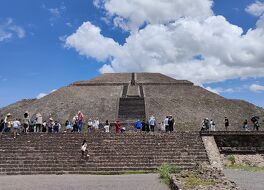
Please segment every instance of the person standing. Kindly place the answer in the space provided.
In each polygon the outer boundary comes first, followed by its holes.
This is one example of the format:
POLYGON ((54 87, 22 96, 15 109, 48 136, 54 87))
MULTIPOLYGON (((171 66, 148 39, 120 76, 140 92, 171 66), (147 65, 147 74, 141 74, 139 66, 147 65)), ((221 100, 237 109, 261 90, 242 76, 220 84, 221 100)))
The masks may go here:
POLYGON ((27 111, 24 113, 24 117, 22 122, 23 124, 23 131, 24 133, 28 133, 28 130, 30 123, 29 113, 27 111))
POLYGON ((142 130, 142 122, 138 119, 135 124, 135 128, 138 130, 142 130))
POLYGON ((106 133, 109 133, 110 131, 110 125, 108 120, 107 119, 104 127, 106 133))
POLYGON ((202 124, 201 131, 205 131, 206 129, 205 123, 206 119, 203 119, 202 124))
POLYGON ((43 123, 42 115, 39 113, 37 113, 36 116, 36 130, 33 132, 41 132, 41 128, 43 123))
POLYGON ((154 116, 152 115, 149 120, 150 131, 153 132, 154 132, 154 131, 156 124, 156 120, 154 116))
POLYGON ((3 131, 6 132, 10 132, 12 125, 12 120, 11 122, 12 116, 10 113, 8 113, 5 118, 4 121, 4 127, 3 131))
POLYGON ((163 120, 160 124, 160 129, 163 133, 164 132, 166 131, 165 128, 165 126, 163 120))
POLYGON ((210 128, 210 122, 208 118, 206 118, 205 121, 205 128, 208 132, 210 128))
POLYGON ((46 120, 45 120, 42 125, 42 132, 45 133, 47 132, 47 124, 46 120))
POLYGON ((55 121, 53 128, 54 133, 59 133, 59 131, 61 127, 60 123, 57 121, 55 121))
POLYGON ((94 123, 94 127, 95 131, 98 131, 99 129, 99 125, 100 123, 98 118, 95 119, 93 125, 94 123))
POLYGON ((167 115, 164 121, 165 129, 166 132, 170 131, 169 130, 169 117, 167 115))
POLYGON ((12 124, 13 124, 13 134, 14 140, 18 134, 18 131, 21 125, 20 121, 17 119, 15 119, 12 124))
POLYGON ((211 131, 215 131, 216 130, 215 126, 215 122, 211 119, 210 124, 210 129, 211 131))
POLYGON ((254 124, 254 127, 256 131, 259 131, 259 123, 257 119, 254 124))
POLYGON ((117 134, 119 134, 121 130, 121 125, 119 121, 117 120, 115 123, 115 130, 117 134))
POLYGON ((73 132, 78 132, 78 115, 75 115, 72 120, 73 128, 73 132))
POLYGON ((226 131, 228 131, 229 125, 229 121, 227 117, 225 117, 225 127, 226 131))
POLYGON ((89 119, 88 122, 88 130, 87 128, 88 133, 92 133, 93 129, 93 123, 92 119, 89 119))
POLYGON ((83 123, 84 117, 83 113, 80 111, 78 111, 78 132, 81 132, 83 127, 83 123))
POLYGON ((1 134, 4 128, 4 119, 1 119, 0 124, 0 132, 1 134))
POLYGON ((52 118, 50 118, 47 124, 48 129, 48 133, 52 133, 53 132, 54 122, 52 118))
POLYGON ((143 119, 142 124, 142 131, 146 131, 146 124, 145 119, 143 119))
POLYGON ((245 121, 243 123, 243 129, 246 131, 248 131, 248 122, 246 118, 245 121))
POLYGON ((169 128, 169 132, 173 132, 174 128, 174 118, 171 116, 169 116, 169 121, 168 122, 169 128))

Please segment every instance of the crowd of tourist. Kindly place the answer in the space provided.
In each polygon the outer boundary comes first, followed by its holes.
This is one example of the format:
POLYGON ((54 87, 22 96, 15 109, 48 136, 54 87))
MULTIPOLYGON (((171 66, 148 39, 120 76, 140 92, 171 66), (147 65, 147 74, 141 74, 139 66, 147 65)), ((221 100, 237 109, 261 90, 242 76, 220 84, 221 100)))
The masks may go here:
MULTIPOLYGON (((7 132, 12 132, 15 138, 20 133, 27 133, 31 132, 40 133, 38 132, 46 133, 58 133, 61 131, 70 132, 74 132, 79 133, 83 131, 84 121, 84 115, 80 110, 72 119, 65 122, 64 127, 59 122, 55 120, 55 122, 51 116, 47 121, 42 119, 42 114, 38 113, 32 117, 30 117, 29 113, 25 112, 22 119, 13 118, 9 112, 5 118, 1 120, 0 125, 0 133, 7 132)), ((147 120, 137 120, 134 124, 134 129, 138 131, 152 132, 156 131, 169 132, 173 132, 175 123, 174 119, 172 115, 164 117, 164 120, 158 123, 153 115, 147 120)), ((116 121, 111 123, 107 120, 103 123, 100 122, 98 118, 93 120, 90 118, 87 123, 87 132, 91 133, 95 132, 99 130, 108 133, 110 132, 110 128, 114 127, 115 133, 123 133, 126 131, 126 127, 122 125, 120 121, 116 121)), ((213 119, 204 118, 202 122, 202 126, 201 130, 206 131, 216 131, 216 124, 213 119)), ((258 131, 260 126, 259 123, 259 117, 255 116, 250 119, 253 124, 253 130, 258 131)), ((225 117, 224 120, 224 124, 226 131, 230 130, 229 118, 225 117)), ((250 131, 247 118, 243 123, 242 129, 246 131, 250 131)))
MULTIPOLYGON (((201 130, 204 131, 216 131, 216 125, 214 121, 211 119, 210 121, 208 118, 204 118, 202 122, 202 126, 201 130)), ((253 125, 252 131, 259 131, 260 124, 259 123, 260 117, 256 116, 254 116, 250 119, 253 125)), ((250 129, 248 123, 248 119, 245 119, 242 125, 242 130, 246 131, 250 131, 250 129)), ((226 131, 230 130, 230 125, 229 120, 226 116, 224 119, 224 123, 225 129, 226 131)))
MULTIPOLYGON (((12 132, 15 138, 21 133, 28 133, 32 132, 37 133, 41 132, 44 133, 58 133, 61 131, 70 132, 74 132, 79 133, 83 131, 84 121, 84 115, 80 110, 72 119, 65 122, 64 127, 62 127, 62 124, 55 120, 55 122, 51 116, 48 120, 43 120, 42 114, 38 113, 30 118, 29 112, 25 112, 22 119, 13 118, 9 112, 5 118, 1 120, 0 127, 0 132, 5 133, 12 132)), ((167 116, 161 123, 157 124, 155 117, 151 116, 147 121, 143 120, 137 120, 134 125, 135 130, 139 131, 152 132, 156 130, 167 132, 172 132, 174 129, 174 120, 172 116, 167 116)), ((109 133, 111 127, 114 127, 116 133, 123 133, 126 131, 126 127, 121 125, 120 121, 115 121, 113 125, 107 120, 103 123, 100 122, 98 118, 93 120, 90 118, 87 123, 87 132, 90 133, 100 130, 102 130, 107 133, 109 133)))

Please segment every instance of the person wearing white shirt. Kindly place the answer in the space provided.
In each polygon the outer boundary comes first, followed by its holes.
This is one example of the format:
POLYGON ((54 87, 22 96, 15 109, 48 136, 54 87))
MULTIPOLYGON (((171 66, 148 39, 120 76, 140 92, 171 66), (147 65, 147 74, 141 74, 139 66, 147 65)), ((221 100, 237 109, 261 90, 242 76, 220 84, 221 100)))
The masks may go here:
POLYGON ((110 125, 108 121, 107 119, 104 127, 106 133, 109 133, 110 131, 110 125))
POLYGON ((92 119, 89 119, 88 122, 88 131, 90 134, 93 130, 93 123, 92 119))
POLYGON ((169 117, 167 115, 164 121, 165 129, 166 132, 170 131, 169 130, 169 117))
POLYGON ((13 131, 14 137, 15 139, 18 133, 17 132, 19 129, 21 125, 20 121, 18 119, 14 119, 16 120, 12 122, 13 127, 13 131))
POLYGON ((97 117, 94 121, 94 126, 95 130, 98 130, 99 129, 99 125, 100 123, 98 118, 97 117))

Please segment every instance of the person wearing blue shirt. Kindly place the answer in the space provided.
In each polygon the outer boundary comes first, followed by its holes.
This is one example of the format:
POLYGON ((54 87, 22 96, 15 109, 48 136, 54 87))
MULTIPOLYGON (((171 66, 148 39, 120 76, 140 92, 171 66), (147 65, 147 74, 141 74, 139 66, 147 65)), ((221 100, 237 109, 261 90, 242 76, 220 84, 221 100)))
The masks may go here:
POLYGON ((136 124, 135 122, 135 127, 136 129, 140 129, 141 131, 142 127, 142 122, 139 120, 137 120, 136 124))

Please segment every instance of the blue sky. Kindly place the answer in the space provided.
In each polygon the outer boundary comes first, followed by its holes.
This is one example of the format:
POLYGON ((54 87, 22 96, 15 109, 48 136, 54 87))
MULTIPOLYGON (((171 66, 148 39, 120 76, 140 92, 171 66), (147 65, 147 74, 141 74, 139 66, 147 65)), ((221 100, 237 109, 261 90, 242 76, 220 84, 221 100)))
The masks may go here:
MULTIPOLYGON (((76 45, 69 44, 65 47, 67 37, 73 35, 84 22, 89 22, 101 30, 101 35, 106 39, 112 39, 116 44, 123 45, 129 36, 133 36, 133 29, 124 29, 113 24, 113 18, 107 18, 107 12, 112 13, 105 8, 100 7, 96 7, 92 0, 37 1, 35 0, 1 0, 0 5, 0 85, 1 89, 0 98, 0 108, 22 99, 35 98, 41 93, 47 93, 78 80, 84 80, 92 78, 100 74, 100 69, 106 64, 110 64, 115 71, 123 71, 115 68, 113 61, 116 55, 113 55, 114 58, 100 59, 101 57, 93 55, 89 52, 81 53, 76 45)), ((257 75, 251 74, 243 78, 239 75, 216 80, 211 78, 208 82, 204 79, 197 79, 198 83, 208 89, 218 93, 225 97, 235 99, 242 99, 263 107, 264 107, 264 75, 260 73, 257 75)), ((222 15, 230 24, 238 26, 242 28, 245 34, 250 28, 255 29, 259 17, 248 13, 245 9, 250 5, 257 2, 252 0, 215 0, 212 9, 215 15, 222 15)), ((134 71, 132 65, 126 65, 128 71, 134 71)), ((260 59, 259 66, 264 64, 263 59, 260 59)), ((145 27, 149 24, 140 25, 140 29, 145 27)), ((178 78, 176 73, 172 73, 171 76, 178 78)), ((152 68, 145 68, 147 72, 152 68)))

